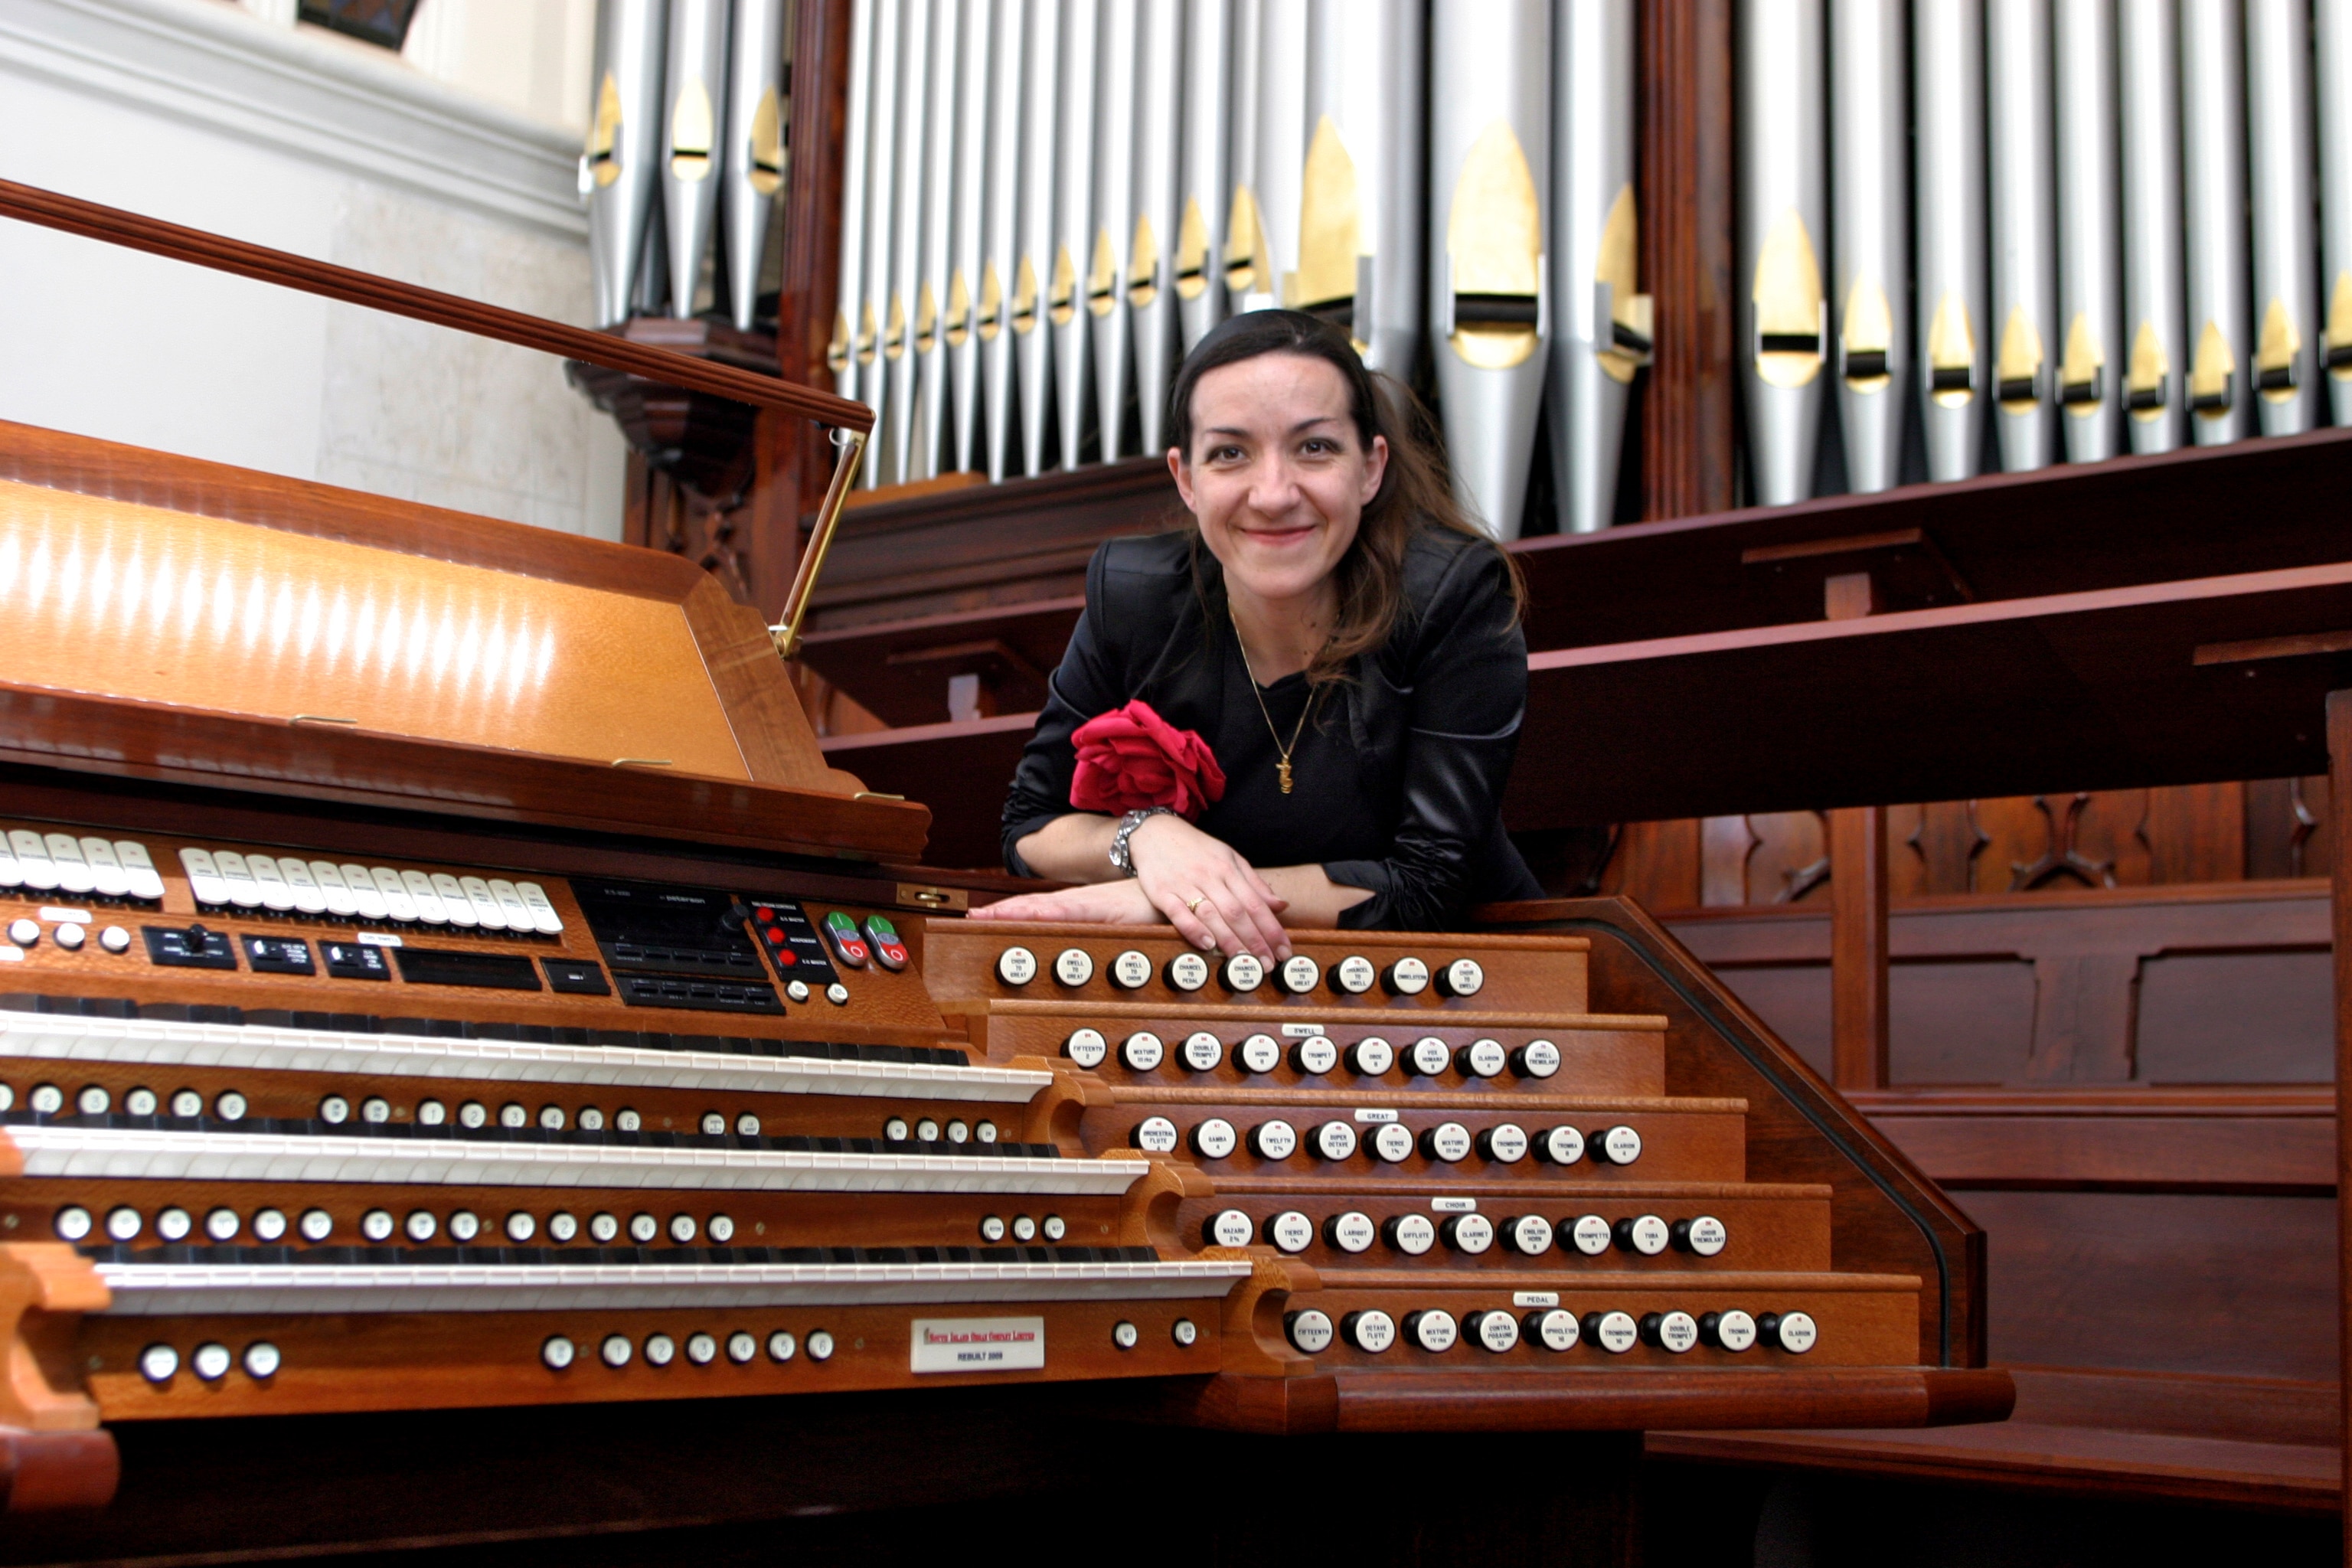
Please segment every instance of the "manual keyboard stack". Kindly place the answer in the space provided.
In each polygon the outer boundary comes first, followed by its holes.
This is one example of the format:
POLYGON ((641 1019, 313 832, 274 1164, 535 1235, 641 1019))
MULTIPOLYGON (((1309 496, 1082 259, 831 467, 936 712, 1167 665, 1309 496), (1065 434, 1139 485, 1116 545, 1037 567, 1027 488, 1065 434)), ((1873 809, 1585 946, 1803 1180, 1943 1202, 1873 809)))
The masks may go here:
POLYGON ((0 1002, 0 1226, 14 1303, 62 1353, 12 1414, 29 1427, 144 1417, 691 1396, 902 1386, 919 1378, 1114 1376, 1215 1370, 1219 1302, 1249 1264, 1160 1255, 1150 1218, 1182 1179, 1125 1150, 1090 1151, 1066 1123, 1075 1070, 982 1064, 948 1035, 887 914, 805 904, 782 886, 723 889, 550 878, 511 879, 478 867, 395 867, 387 886, 447 884, 442 907, 299 908, 282 871, 300 857, 43 826, 17 830, 0 903, 8 990, 0 1002), (154 873, 147 885, 57 876, 60 843, 112 848, 154 873), (499 889, 462 931, 446 918, 475 884, 499 889), (628 980, 702 989, 681 999, 625 990, 628 980))
MULTIPOLYGON (((1171 935, 1033 924, 933 921, 928 938, 932 984, 946 1012, 966 1016, 994 1060, 1056 1057, 1088 1080, 1078 1128, 1089 1153, 1192 1163, 1215 1187, 1178 1205, 1177 1231, 1202 1258, 1256 1257, 1280 1313, 1250 1318, 1227 1351, 1228 1377, 1333 1375, 1343 1409, 1350 1376, 1377 1373, 1560 1373, 1559 1393, 1605 1395, 1608 1375, 1916 1366, 1921 1361, 1920 1279, 1832 1267, 1831 1185, 1749 1180, 1746 1100, 1668 1094, 1665 1017, 1590 1013, 1585 937, 1298 932, 1297 956, 1277 968, 1186 952, 1171 935)), ((1597 1396, 1594 1426, 1621 1413, 1597 1396)))

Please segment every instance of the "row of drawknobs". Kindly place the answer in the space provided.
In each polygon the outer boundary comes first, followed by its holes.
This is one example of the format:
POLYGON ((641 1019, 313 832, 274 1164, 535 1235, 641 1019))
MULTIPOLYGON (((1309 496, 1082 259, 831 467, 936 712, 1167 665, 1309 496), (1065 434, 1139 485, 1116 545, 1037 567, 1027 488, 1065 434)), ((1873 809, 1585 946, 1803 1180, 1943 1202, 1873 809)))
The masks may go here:
POLYGON ((1566 1353, 1582 1345, 1622 1355, 1642 1343, 1681 1355, 1699 1346, 1741 1354, 1759 1345, 1791 1354, 1806 1354, 1820 1341, 1815 1320, 1802 1311, 1751 1313, 1737 1309, 1695 1315, 1679 1310, 1634 1315, 1622 1310, 1592 1310, 1580 1315, 1556 1305, 1518 1313, 1499 1309, 1477 1309, 1456 1316, 1437 1308, 1411 1311, 1399 1318, 1381 1309, 1365 1309, 1344 1313, 1336 1323, 1322 1308, 1303 1308, 1286 1314, 1286 1332, 1295 1347, 1311 1355, 1331 1349, 1335 1341, 1369 1354, 1381 1354, 1399 1345, 1439 1355, 1462 1343, 1500 1355, 1524 1344, 1555 1353, 1566 1353))

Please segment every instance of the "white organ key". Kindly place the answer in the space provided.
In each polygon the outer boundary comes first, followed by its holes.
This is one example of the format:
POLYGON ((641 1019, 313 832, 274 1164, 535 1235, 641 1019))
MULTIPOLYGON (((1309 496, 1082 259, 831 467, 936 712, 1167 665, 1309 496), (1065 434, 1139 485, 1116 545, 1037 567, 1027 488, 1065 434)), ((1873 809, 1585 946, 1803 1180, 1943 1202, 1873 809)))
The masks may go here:
POLYGON ((59 888, 65 891, 79 893, 94 890, 95 880, 92 869, 83 856, 79 842, 74 836, 61 833, 50 833, 46 836, 46 846, 58 872, 59 888))
POLYGON ((401 917, 396 902, 393 908, 395 917, 436 924, 448 924, 450 920, 433 879, 421 871, 409 870, 396 873, 410 902, 412 913, 401 917))
POLYGON ((41 834, 18 828, 8 833, 9 842, 20 869, 23 885, 39 890, 55 889, 58 885, 58 874, 41 834))
POLYGON ((710 1310, 885 1303, 1087 1300, 1111 1294, 1124 1299, 1203 1300, 1221 1297, 1253 1268, 1249 1261, 1189 1259, 1152 1262, 946 1264, 519 1265, 313 1265, 101 1264, 98 1267, 112 1295, 109 1315, 553 1310, 628 1310, 686 1307, 710 1310))
POLYGON ((259 889, 262 902, 272 910, 282 911, 296 909, 297 903, 295 894, 274 857, 257 854, 245 858, 245 863, 253 880, 259 889))
POLYGON ((296 909, 303 913, 326 913, 330 906, 324 891, 311 872, 308 863, 299 858, 286 857, 278 858, 277 865, 292 896, 296 909))
POLYGON ((112 845, 116 857, 125 870, 130 895, 142 900, 160 900, 163 894, 163 882, 144 845, 136 841, 118 840, 112 845))
POLYGON ((0 888, 15 888, 24 886, 25 875, 5 834, 0 834, 0 888))
POLYGON ((446 921, 455 926, 469 929, 478 924, 471 901, 466 895, 466 890, 455 876, 447 873, 433 873, 429 879, 432 889, 440 900, 446 921))
POLYGON ((393 920, 404 922, 415 921, 421 918, 421 911, 402 874, 391 868, 378 867, 371 870, 370 877, 385 904, 387 911, 393 920))
POLYGON ((556 935, 563 931, 563 924, 542 886, 535 881, 526 881, 516 884, 517 890, 530 910, 536 929, 542 934, 556 935))
POLYGON ((228 901, 239 907, 249 908, 260 907, 264 900, 263 893, 243 856, 235 851, 222 850, 214 853, 213 858, 222 882, 227 890, 228 901))
POLYGON ((50 1061, 107 1062, 152 1066, 338 1072, 359 1075, 907 1099, 1024 1103, 1053 1080, 1047 1072, 995 1067, 745 1056, 730 1053, 468 1040, 245 1025, 191 1025, 143 1019, 106 1019, 0 1011, 0 1056, 50 1061))
POLYGON ((84 837, 79 841, 79 847, 92 874, 94 890, 104 897, 118 898, 125 896, 129 891, 128 878, 110 841, 98 837, 84 837))
POLYGON ((537 929, 534 916, 514 882, 501 879, 490 879, 486 885, 505 919, 507 928, 518 931, 530 931, 537 929))
POLYGON ((1133 1158, 1077 1159, 541 1144, 496 1142, 395 1142, 375 1138, 26 1126, 9 1128, 5 1134, 23 1158, 25 1175, 94 1178, 562 1187, 627 1187, 666 1190, 1023 1194, 1072 1195, 1122 1194, 1152 1167, 1133 1158))
POLYGON ((180 850, 180 859, 189 880, 193 896, 201 903, 217 906, 231 903, 230 889, 220 872, 215 859, 209 852, 200 848, 187 847, 180 850))
POLYGON ((350 916, 359 912, 359 901, 337 864, 322 860, 309 862, 308 869, 321 893, 328 911, 340 916, 350 916))
POLYGON ((459 879, 459 886, 478 924, 485 930, 507 930, 508 922, 505 913, 497 901, 486 879, 469 876, 459 879))

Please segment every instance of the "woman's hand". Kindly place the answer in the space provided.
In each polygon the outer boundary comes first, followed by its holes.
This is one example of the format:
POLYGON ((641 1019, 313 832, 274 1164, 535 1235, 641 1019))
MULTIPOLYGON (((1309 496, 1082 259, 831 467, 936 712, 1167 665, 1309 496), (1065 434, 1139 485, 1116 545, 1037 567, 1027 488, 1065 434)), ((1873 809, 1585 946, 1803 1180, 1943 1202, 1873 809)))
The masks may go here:
POLYGON ((1287 904, 1247 861, 1230 847, 1173 815, 1150 817, 1129 836, 1129 853, 1138 873, 1134 882, 1150 906, 1195 947, 1220 950, 1231 956, 1247 950, 1270 965, 1287 959, 1293 952, 1278 916, 1287 904))
POLYGON ((1123 879, 1076 886, 1051 892, 1021 895, 969 910, 969 919, 992 920, 1147 924, 1160 923, 1162 917, 1134 879, 1123 879))

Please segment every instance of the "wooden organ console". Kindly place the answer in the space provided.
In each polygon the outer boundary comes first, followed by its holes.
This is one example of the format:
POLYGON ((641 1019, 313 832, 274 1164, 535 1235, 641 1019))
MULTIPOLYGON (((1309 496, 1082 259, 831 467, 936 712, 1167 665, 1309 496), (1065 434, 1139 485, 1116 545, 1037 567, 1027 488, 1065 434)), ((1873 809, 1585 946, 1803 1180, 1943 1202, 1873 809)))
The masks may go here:
MULTIPOLYGON (((1331 1434, 1633 1433, 1646 1427, 1919 1425, 2000 1418, 2012 1394, 1983 1360, 1981 1235, 1658 929, 1614 900, 1521 910, 1522 931, 1306 934, 1278 972, 1181 950, 1169 933, 950 919, 989 881, 917 867, 929 813, 825 765, 776 653, 793 640, 677 558, 30 427, 0 428, 0 1476, 7 1489, 0 1562, 499 1538, 843 1510, 891 1475, 931 1505, 1013 1487, 981 1456, 1119 1445, 1200 1463, 1210 1429, 1303 1444, 1301 1465, 1349 1464, 1331 1434), (669 1478, 658 1501, 604 1475, 614 1463, 669 1478), (446 1486, 420 1500, 404 1483, 436 1464, 446 1486)), ((1584 1496, 1538 1448, 1508 1451, 1511 1507, 1559 1510, 1584 1496)), ((1631 1507, 1623 1447, 1606 1503, 1631 1507)))

